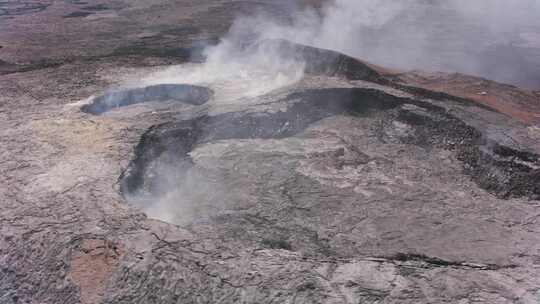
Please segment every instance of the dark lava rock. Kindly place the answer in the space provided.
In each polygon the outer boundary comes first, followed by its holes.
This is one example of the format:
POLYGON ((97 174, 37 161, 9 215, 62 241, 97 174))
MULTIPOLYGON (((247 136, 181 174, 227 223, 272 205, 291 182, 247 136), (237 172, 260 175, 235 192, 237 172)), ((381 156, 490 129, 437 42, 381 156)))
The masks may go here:
POLYGON ((9 16, 16 16, 37 13, 41 12, 47 9, 51 5, 50 1, 2 1, 0 4, 0 17, 9 16))
POLYGON ((83 10, 96 11, 102 11, 111 9, 106 5, 104 4, 97 4, 99 5, 94 5, 82 7, 83 10))
POLYGON ((85 11, 76 11, 74 12, 73 12, 62 17, 67 18, 71 18, 86 17, 95 13, 91 12, 85 11))
POLYGON ((334 51, 320 49, 308 46, 293 43, 286 40, 266 40, 252 47, 254 48, 260 48, 274 51, 286 58, 293 58, 306 63, 305 72, 309 74, 316 75, 332 76, 343 77, 350 80, 363 80, 381 83, 387 83, 385 79, 378 74, 374 69, 356 59, 334 51))

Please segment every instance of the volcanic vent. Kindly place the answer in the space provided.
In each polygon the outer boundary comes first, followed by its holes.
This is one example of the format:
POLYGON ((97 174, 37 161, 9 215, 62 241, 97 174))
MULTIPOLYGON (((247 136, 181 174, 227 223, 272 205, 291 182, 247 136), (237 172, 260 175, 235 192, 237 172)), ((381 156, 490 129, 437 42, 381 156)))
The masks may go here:
MULTIPOLYGON (((295 44, 281 40, 267 40, 251 48, 262 48, 304 62, 306 76, 298 85, 288 88, 289 92, 270 104, 253 103, 253 109, 239 112, 224 110, 222 114, 203 114, 191 119, 169 122, 152 127, 143 136, 135 151, 135 157, 121 178, 121 190, 127 199, 150 214, 174 222, 180 221, 173 215, 168 215, 177 203, 181 205, 180 209, 193 209, 188 218, 184 217, 180 222, 185 223, 202 216, 216 216, 248 197, 257 200, 262 194, 252 189, 245 194, 234 180, 244 178, 224 168, 201 165, 192 156, 200 148, 222 142, 297 138, 301 141, 307 136, 314 136, 308 131, 333 119, 353 119, 368 129, 375 142, 371 143, 372 153, 378 155, 377 149, 386 150, 385 144, 403 145, 404 151, 409 151, 413 145, 431 153, 437 150, 449 151, 461 166, 460 171, 452 174, 466 174, 482 188, 502 198, 525 197, 534 199, 539 197, 539 155, 498 141, 504 134, 472 127, 459 114, 451 114, 452 108, 471 109, 476 107, 472 102, 446 95, 407 87, 385 78, 366 65, 354 59, 338 53, 295 44), (346 88, 310 89, 316 79, 322 75, 357 81, 368 81, 406 91, 398 94, 371 88, 346 88), (414 92, 414 98, 406 92, 414 92), (164 200, 168 206, 160 206, 164 200)), ((186 103, 197 106, 206 103, 213 94, 211 90, 197 85, 177 84, 158 84, 145 87, 107 93, 94 99, 92 103, 83 107, 83 111, 98 115, 118 107, 153 101, 170 101, 186 103)), ((371 157, 352 144, 347 144, 336 152, 337 158, 360 158, 368 161, 376 156, 371 157)), ((303 171, 296 165, 280 166, 287 173, 303 171)), ((310 152, 303 156, 294 155, 294 162, 302 162, 310 152)), ((254 165, 252 175, 260 170, 254 165)), ((265 100, 269 97, 261 96, 254 99, 265 100)), ((241 157, 238 163, 249 162, 241 157)), ((219 103, 209 105, 219 109, 219 103)), ((352 161, 334 160, 346 163, 352 161)))
POLYGON ((137 104, 151 102, 163 102, 168 101, 185 103, 195 105, 200 105, 206 103, 210 98, 212 93, 209 89, 198 86, 182 84, 160 84, 145 87, 112 91, 104 94, 93 99, 90 104, 84 106, 80 109, 84 112, 99 115, 116 108, 137 104))
MULTIPOLYGON (((230 171, 223 167, 201 163, 193 158, 199 148, 221 143, 225 146, 238 141, 244 144, 250 141, 254 144, 268 140, 285 140, 291 138, 303 141, 315 135, 309 130, 320 128, 330 120, 351 120, 369 130, 371 154, 362 152, 365 148, 343 141, 344 146, 331 153, 335 158, 332 163, 342 163, 333 169, 342 170, 348 164, 354 168, 369 163, 390 146, 400 147, 407 154, 418 148, 427 153, 439 151, 449 151, 460 168, 451 174, 466 174, 481 187, 502 198, 521 197, 537 198, 540 193, 538 186, 538 156, 534 153, 519 151, 501 144, 494 144, 489 136, 465 123, 460 117, 449 113, 448 103, 424 101, 410 97, 401 97, 375 89, 365 88, 345 88, 311 89, 299 87, 271 105, 263 106, 263 113, 256 110, 199 116, 191 119, 167 123, 155 126, 145 133, 135 150, 135 157, 121 179, 122 191, 131 202, 147 211, 151 215, 178 223, 186 223, 196 218, 217 216, 223 211, 237 208, 248 195, 257 200, 261 198, 261 189, 246 193, 238 181, 250 182, 236 173, 238 167, 230 171), (175 214, 176 207, 180 208, 188 217, 175 214)), ((320 66, 335 53, 298 46, 315 61, 307 63, 310 68, 306 81, 321 74, 342 75, 366 75, 380 83, 391 82, 379 76, 355 70, 349 66, 341 65, 336 67, 320 66), (348 73, 335 73, 341 69, 348 73), (312 54, 321 54, 320 59, 312 54)), ((238 166, 253 167, 247 175, 263 174, 257 164, 248 162, 264 162, 265 157, 256 152, 250 157, 236 155, 238 166)), ((273 167, 276 171, 283 171, 279 176, 294 175, 302 169, 283 160, 273 167)), ((302 162, 310 158, 311 151, 302 156, 292 155, 293 162, 302 162)), ((475 107, 473 103, 461 100, 455 104, 467 108, 475 107)), ((426 92, 427 97, 439 96, 426 92)), ((443 174, 436 171, 424 174, 443 174)), ((331 131, 339 138, 339 131, 331 131)), ((366 132, 356 128, 358 134, 366 132)))

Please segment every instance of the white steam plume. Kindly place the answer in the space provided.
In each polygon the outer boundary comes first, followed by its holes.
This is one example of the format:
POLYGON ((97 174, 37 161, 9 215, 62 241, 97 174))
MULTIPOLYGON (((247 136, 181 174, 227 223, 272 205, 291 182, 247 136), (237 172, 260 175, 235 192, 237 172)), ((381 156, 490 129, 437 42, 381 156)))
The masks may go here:
MULTIPOLYGON (((221 43, 206 50, 207 59, 204 64, 182 65, 153 74, 144 80, 147 84, 172 83, 188 83, 208 86, 216 92, 216 101, 223 102, 240 100, 244 97, 255 97, 294 83, 303 77, 304 62, 286 56, 261 44, 257 47, 245 48, 247 44, 257 45, 264 40, 277 38, 338 51, 379 64, 397 68, 457 71, 503 80, 521 82, 519 73, 525 73, 525 80, 532 75, 538 75, 536 84, 540 87, 540 2, 536 0, 336 0, 327 2, 320 10, 308 9, 294 13, 289 23, 278 22, 267 16, 248 16, 237 19, 221 43), (485 54, 499 44, 518 48, 522 45, 536 50, 538 70, 536 74, 534 56, 530 65, 527 61, 514 63, 515 57, 495 56, 491 59, 485 54), (512 67, 518 70, 518 74, 513 75, 512 67), (491 65, 502 69, 490 69, 491 65)), ((201 213, 199 209, 205 210, 219 207, 221 197, 229 194, 234 187, 222 187, 220 181, 209 182, 201 175, 188 173, 172 187, 166 186, 152 202, 140 204, 151 216, 173 222, 184 223, 201 213), (218 195, 209 195, 210 190, 219 189, 218 195)), ((174 180, 175 172, 161 171, 162 178, 174 180)))
MULTIPOLYGON (((419 69, 466 73, 509 82, 540 87, 540 1, 536 0, 337 0, 325 2, 321 11, 310 9, 295 13, 288 25, 266 16, 253 16, 240 18, 234 23, 223 47, 228 43, 243 44, 247 41, 281 38, 300 43, 337 51, 384 66, 405 69, 419 69)), ((283 59, 278 56, 268 62, 276 63, 283 59)))
POLYGON ((241 17, 236 20, 228 33, 217 46, 210 47, 206 50, 207 60, 204 65, 191 67, 184 65, 155 74, 146 79, 146 83, 180 82, 207 85, 215 89, 222 100, 240 97, 254 97, 296 82, 303 77, 303 63, 270 49, 260 48, 245 49, 246 44, 277 38, 337 51, 384 66, 401 69, 420 69, 436 71, 460 72, 533 87, 540 88, 540 0, 371 0, 330 0, 325 2, 321 10, 309 9, 293 12, 289 22, 263 15, 241 17))

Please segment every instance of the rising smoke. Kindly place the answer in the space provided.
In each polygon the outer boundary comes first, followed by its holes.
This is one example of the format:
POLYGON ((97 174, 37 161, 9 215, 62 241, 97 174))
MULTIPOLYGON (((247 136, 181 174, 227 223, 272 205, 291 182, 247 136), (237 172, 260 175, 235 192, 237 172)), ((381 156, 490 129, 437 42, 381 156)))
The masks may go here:
MULTIPOLYGON (((208 47, 205 52, 207 60, 204 64, 182 65, 152 74, 144 80, 144 84, 183 83, 209 86, 215 93, 215 99, 222 103, 238 101, 242 102, 292 84, 302 79, 305 63, 297 57, 291 58, 260 42, 270 39, 284 39, 299 43, 337 51, 381 65, 395 68, 456 71, 508 82, 540 87, 540 1, 530 0, 337 0, 326 2, 320 9, 308 8, 297 12, 286 22, 263 15, 239 17, 218 45, 208 47)), ((163 185, 157 196, 138 203, 150 216, 171 222, 185 223, 213 210, 219 210, 224 197, 234 197, 230 185, 225 186, 223 178, 210 179, 195 168, 177 178, 175 170, 161 169, 159 173, 163 185)))
POLYGON ((232 27, 228 36, 228 42, 244 44, 247 38, 254 40, 280 38, 322 48, 334 50, 387 67, 403 69, 420 69, 436 71, 460 72, 531 87, 540 88, 540 1, 536 0, 387 0, 337 0, 325 2, 321 10, 309 9, 295 13, 291 22, 281 24, 266 16, 254 16, 239 18, 232 27))
POLYGON ((143 80, 145 85, 154 85, 162 83, 184 83, 195 84, 210 87, 215 93, 215 99, 220 100, 221 104, 240 101, 244 103, 247 99, 259 96, 294 83, 302 79, 304 72, 304 62, 296 58, 286 56, 274 45, 256 43, 261 41, 264 36, 252 36, 251 43, 246 45, 242 35, 247 34, 243 27, 238 27, 239 22, 234 25, 228 35, 224 37, 218 45, 207 47, 204 53, 206 58, 204 64, 182 65, 171 67, 153 74, 143 80))
POLYGON ((180 66, 155 75, 147 79, 152 84, 161 83, 165 81, 213 85, 218 92, 233 98, 240 96, 254 97, 298 81, 303 75, 303 63, 268 48, 254 47, 246 49, 246 45, 254 45, 268 39, 284 39, 299 43, 337 51, 387 67, 407 70, 416 69, 432 71, 458 72, 540 89, 540 1, 536 0, 372 0, 337 0, 325 2, 321 9, 309 8, 294 12, 288 21, 271 17, 267 14, 239 17, 217 46, 208 47, 206 51, 207 60, 204 65, 191 68, 180 66))

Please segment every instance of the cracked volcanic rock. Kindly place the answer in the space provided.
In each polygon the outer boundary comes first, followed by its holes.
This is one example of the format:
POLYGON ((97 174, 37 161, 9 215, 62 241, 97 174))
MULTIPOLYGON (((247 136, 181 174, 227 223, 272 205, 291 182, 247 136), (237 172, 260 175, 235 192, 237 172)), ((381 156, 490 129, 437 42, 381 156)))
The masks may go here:
MULTIPOLYGON (((154 29, 167 37, 144 42, 141 38, 137 48, 130 47, 132 37, 122 41, 133 53, 95 51, 88 49, 57 50, 48 65, 17 66, 0 60, 0 69, 10 70, 0 77, 0 303, 467 303, 538 303, 540 296, 540 128, 518 115, 487 102, 471 100, 454 85, 450 92, 433 91, 433 77, 409 74, 396 77, 342 54, 281 41, 264 42, 306 61, 306 73, 300 81, 257 97, 245 97, 238 103, 220 99, 219 87, 164 84, 109 91, 132 77, 142 77, 169 64, 191 60, 197 66, 199 58, 170 59, 180 47, 171 41, 182 40, 186 45, 196 32, 221 35, 225 30, 215 25, 233 20, 226 12, 238 7, 250 11, 260 5, 282 15, 280 4, 271 2, 185 1, 179 10, 192 7, 198 22, 192 30, 168 32, 162 23, 154 29), (160 52, 155 51, 154 41, 164 41, 160 52), (94 53, 79 58, 75 51, 94 53), (212 13, 216 19, 200 18, 212 13)), ((0 11, 11 18, 50 17, 71 21, 96 15, 130 24, 133 30, 140 29, 140 20, 126 18, 136 9, 151 17, 176 7, 167 1, 149 8, 119 1, 108 7, 98 3, 16 1, 0 11)), ((485 80, 484 84, 503 92, 508 87, 485 80)), ((1 20, 12 28, 17 26, 12 19, 1 20)), ((95 19, 80 20, 82 29, 95 19)), ((511 87, 529 97, 536 94, 511 87)), ((104 43, 113 51, 114 40, 104 43)), ((103 27, 113 26, 113 21, 104 21, 103 27)), ((30 49, 12 58, 31 54, 30 49)))

